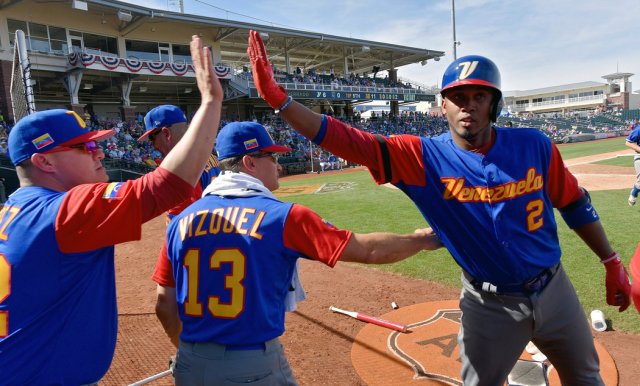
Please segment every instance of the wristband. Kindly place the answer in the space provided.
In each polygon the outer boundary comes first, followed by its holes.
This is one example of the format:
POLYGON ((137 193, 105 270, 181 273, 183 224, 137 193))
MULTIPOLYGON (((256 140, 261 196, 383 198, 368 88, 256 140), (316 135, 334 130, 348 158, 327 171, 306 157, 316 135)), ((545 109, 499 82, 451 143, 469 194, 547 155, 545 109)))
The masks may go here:
POLYGON ((612 255, 604 259, 603 259, 599 261, 603 264, 606 264, 615 260, 620 260, 619 254, 617 252, 613 252, 612 255))
POLYGON ((285 102, 280 108, 275 110, 275 113, 278 114, 285 110, 287 108, 292 104, 293 100, 294 99, 290 96, 288 96, 285 102))

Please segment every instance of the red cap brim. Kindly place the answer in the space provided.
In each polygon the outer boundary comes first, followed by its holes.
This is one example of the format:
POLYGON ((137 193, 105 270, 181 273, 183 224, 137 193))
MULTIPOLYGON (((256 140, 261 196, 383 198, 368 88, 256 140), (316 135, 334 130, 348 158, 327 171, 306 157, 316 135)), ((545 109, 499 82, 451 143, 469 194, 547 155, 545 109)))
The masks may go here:
POLYGON ((264 148, 259 149, 261 150, 260 151, 272 153, 287 153, 291 151, 292 151, 292 149, 288 147, 275 144, 272 145, 264 148))
POLYGON ((484 80, 476 79, 468 79, 466 80, 459 80, 451 83, 441 90, 441 94, 442 93, 451 89, 463 86, 483 86, 495 89, 499 91, 499 88, 494 84, 490 82, 484 80))
POLYGON ((91 131, 60 144, 59 146, 66 146, 78 144, 83 143, 89 141, 94 141, 98 142, 106 139, 115 135, 115 130, 105 130, 91 131))
POLYGON ((155 129, 151 129, 144 132, 137 140, 139 142, 143 142, 147 139, 148 135, 152 133, 155 129))

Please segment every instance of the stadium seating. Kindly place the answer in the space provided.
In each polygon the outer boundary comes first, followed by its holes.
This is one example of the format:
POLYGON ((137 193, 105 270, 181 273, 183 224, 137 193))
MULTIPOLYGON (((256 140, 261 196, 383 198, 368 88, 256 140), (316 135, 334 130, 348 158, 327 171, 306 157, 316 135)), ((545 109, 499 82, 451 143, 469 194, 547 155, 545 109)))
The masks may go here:
MULTIPOLYGON (((571 136, 575 137, 605 133, 616 136, 627 135, 630 123, 640 119, 640 109, 611 113, 589 114, 582 116, 555 114, 532 116, 502 116, 498 118, 497 126, 503 126, 510 121, 515 128, 522 127, 536 128, 542 131, 555 142, 560 143, 572 142, 571 136)), ((110 119, 100 119, 95 117, 87 122, 92 129, 117 129, 115 137, 100 143, 105 153, 105 165, 108 171, 128 171, 138 174, 149 173, 161 160, 161 156, 148 141, 140 142, 136 140, 143 131, 139 122, 126 122, 110 119)), ((421 136, 436 136, 448 130, 448 123, 442 115, 417 112, 409 112, 397 117, 385 113, 368 119, 360 119, 359 115, 348 117, 336 117, 359 129, 374 134, 380 134, 386 136, 406 134, 421 136)), ((292 148, 292 152, 281 157, 279 161, 282 166, 284 175, 304 173, 312 170, 310 160, 314 161, 313 171, 320 171, 319 160, 321 150, 290 128, 279 116, 273 114, 263 117, 261 122, 276 141, 292 148)), ((11 166, 9 159, 0 153, 0 166, 11 166)), ((0 138, 6 138, 6 131, 1 131, 0 138)), ((228 122, 222 120, 221 127, 228 122)))

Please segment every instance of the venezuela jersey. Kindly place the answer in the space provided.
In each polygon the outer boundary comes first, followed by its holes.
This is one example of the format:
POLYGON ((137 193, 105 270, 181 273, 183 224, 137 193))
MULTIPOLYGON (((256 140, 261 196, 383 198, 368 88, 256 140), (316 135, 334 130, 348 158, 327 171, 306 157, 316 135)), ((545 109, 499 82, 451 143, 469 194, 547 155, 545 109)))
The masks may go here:
POLYGON ((341 157, 367 166, 377 183, 391 182, 409 196, 459 265, 475 278, 498 285, 521 283, 558 262, 561 254, 556 228, 553 207, 561 208, 583 197, 574 176, 565 168, 558 150, 544 134, 534 129, 517 129, 495 128, 496 136, 494 145, 484 154, 464 150, 456 145, 448 132, 440 136, 431 138, 402 135, 382 138, 354 129, 335 119, 324 116, 321 130, 314 141, 341 157), (388 154, 388 161, 385 165, 383 154, 388 154))
MULTIPOLYGON (((204 190, 220 173, 218 166, 217 156, 212 154, 209 158, 201 175, 199 181, 194 188, 190 197, 169 210, 166 215, 166 225, 177 215, 181 213, 184 209, 201 197, 204 190)), ((172 276, 168 274, 159 274, 154 271, 151 279, 157 282, 160 280, 161 284, 166 286, 175 287, 172 276), (166 277, 163 282, 162 277, 166 277)), ((160 266, 159 262, 168 260, 167 251, 166 237, 164 238, 162 247, 156 261, 156 269, 160 266)), ((161 265, 168 271, 170 269, 165 265, 161 265)))
POLYGON ((66 192, 59 192, 36 186, 22 187, 12 194, 0 212, 0 384, 21 385, 76 385, 98 382, 107 371, 113 356, 116 341, 117 323, 114 260, 114 244, 141 239, 141 223, 159 215, 162 211, 185 199, 192 189, 189 184, 161 167, 154 172, 133 181, 79 185, 66 192))
POLYGON ((284 332, 285 298, 289 290, 297 258, 301 256, 320 261, 329 266, 334 266, 351 237, 351 232, 334 228, 309 209, 265 196, 223 198, 215 195, 207 195, 193 204, 171 221, 167 232, 168 252, 175 282, 179 314, 183 325, 180 339, 189 342, 212 342, 225 345, 249 345, 261 343, 279 336, 284 332))

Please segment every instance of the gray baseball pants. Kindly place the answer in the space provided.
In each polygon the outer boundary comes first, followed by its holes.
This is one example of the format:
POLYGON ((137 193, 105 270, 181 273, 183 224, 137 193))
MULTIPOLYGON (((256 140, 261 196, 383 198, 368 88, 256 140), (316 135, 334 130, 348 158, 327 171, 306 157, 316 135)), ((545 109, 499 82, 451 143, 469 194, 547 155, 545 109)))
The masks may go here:
POLYGON ((233 385, 276 386, 297 386, 296 382, 284 353, 283 347, 277 338, 264 343, 266 348, 255 350, 229 350, 223 345, 212 343, 192 343, 181 341, 179 345, 174 373, 175 382, 177 386, 233 385))
POLYGON ((533 341, 542 353, 546 355, 557 371, 564 386, 573 386, 604 385, 599 373, 599 361, 588 322, 572 284, 561 266, 541 293, 515 295, 495 294, 477 290, 463 275, 460 308, 462 312, 461 326, 458 337, 462 367, 462 378, 465 386, 500 386, 504 385, 508 375, 529 341, 533 341))

